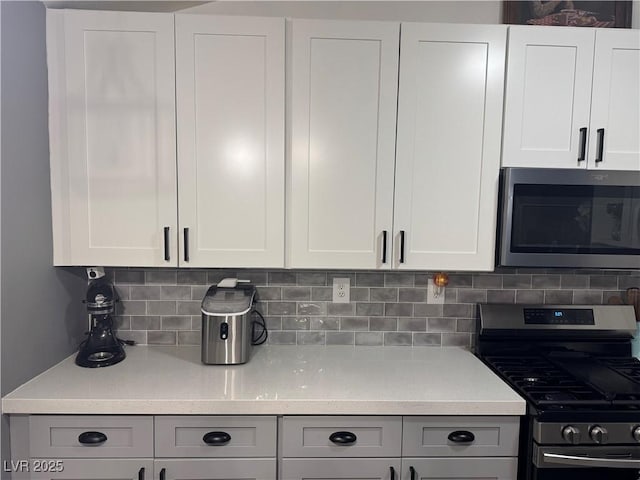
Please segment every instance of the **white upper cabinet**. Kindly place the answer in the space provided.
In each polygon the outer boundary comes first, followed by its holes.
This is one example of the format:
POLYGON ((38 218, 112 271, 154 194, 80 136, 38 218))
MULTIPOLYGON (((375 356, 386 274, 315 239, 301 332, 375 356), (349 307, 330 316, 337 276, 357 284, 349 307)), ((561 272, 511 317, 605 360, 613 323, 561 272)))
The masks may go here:
POLYGON ((389 268, 393 209, 394 159, 397 92, 399 24, 384 22, 294 20, 292 24, 290 70, 290 113, 291 149, 289 161, 290 173, 287 192, 288 220, 288 267, 347 268, 389 268))
POLYGON ((493 270, 501 135, 506 37, 506 26, 402 24, 398 115, 394 226, 394 266, 402 269, 493 270))
POLYGON ((168 14, 47 10, 47 20, 50 120, 50 140, 54 259, 54 265, 159 266, 177 265, 176 214, 174 41, 173 16, 168 14))
POLYGON ((595 55, 589 138, 589 168, 599 168, 607 170, 640 170, 640 30, 596 29, 595 55))
POLYGON ((511 26, 509 30, 509 47, 507 67, 502 165, 514 167, 579 168, 618 170, 640 170, 640 93, 640 33, 636 31, 601 29, 511 26))
POLYGON ((284 19, 271 18, 224 17, 178 14, 176 18, 177 139, 180 243, 180 265, 196 267, 284 267, 284 162, 285 28, 284 19))

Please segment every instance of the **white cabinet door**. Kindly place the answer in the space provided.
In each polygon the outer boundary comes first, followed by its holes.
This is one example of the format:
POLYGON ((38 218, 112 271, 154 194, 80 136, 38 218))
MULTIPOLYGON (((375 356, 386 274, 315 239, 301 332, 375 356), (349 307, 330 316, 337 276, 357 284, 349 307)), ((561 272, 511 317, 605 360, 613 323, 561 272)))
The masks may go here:
POLYGON ((169 459, 155 460, 154 465, 156 476, 161 480, 276 480, 276 458, 239 458, 237 459, 169 459))
POLYGON ((589 168, 599 168, 607 170, 640 170, 640 32, 615 29, 596 29, 595 54, 589 144, 589 168))
POLYGON ((284 267, 284 78, 285 74, 284 19, 229 17, 177 14, 176 19, 176 58, 179 203, 180 239, 181 244, 180 265, 194 267, 284 267))
POLYGON ((281 479, 287 480, 398 480, 400 476, 401 459, 397 458, 322 458, 318 459, 304 458, 283 458, 281 464, 281 479))
POLYGON ((394 226, 394 265, 401 269, 492 270, 494 266, 494 249, 500 150, 506 27, 433 24, 402 24, 397 144, 394 226))
POLYGON ((425 480, 515 480, 517 473, 517 458, 499 457, 488 458, 476 457, 472 458, 402 458, 402 479, 425 480))
POLYGON ((397 92, 398 46, 399 25, 395 23, 311 20, 294 20, 292 24, 290 83, 291 132, 290 177, 287 191, 288 221, 288 266, 322 268, 389 268, 392 220, 394 151, 397 92), (382 251, 386 242, 387 252, 382 251))
POLYGON ((47 42, 49 77, 51 175, 55 265, 160 266, 177 265, 177 199, 176 195, 174 41, 173 16, 169 14, 120 12, 92 12, 65 10, 47 10, 47 42))
POLYGON ((593 29, 528 26, 509 26, 509 48, 507 65, 502 166, 514 167, 586 168, 586 139, 590 113, 594 36, 593 29))

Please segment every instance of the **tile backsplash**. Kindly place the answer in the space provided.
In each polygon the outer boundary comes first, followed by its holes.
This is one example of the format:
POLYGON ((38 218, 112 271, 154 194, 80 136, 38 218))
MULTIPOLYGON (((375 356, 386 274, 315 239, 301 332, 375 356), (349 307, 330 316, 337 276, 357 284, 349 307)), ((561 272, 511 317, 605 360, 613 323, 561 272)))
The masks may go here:
POLYGON ((201 324, 200 303, 208 287, 226 277, 249 279, 257 286, 258 300, 257 309, 266 317, 270 344, 339 345, 471 346, 474 340, 476 304, 481 302, 498 303, 595 304, 607 303, 611 297, 621 296, 626 288, 640 286, 640 271, 513 269, 500 269, 493 273, 449 272, 450 282, 445 290, 444 304, 427 304, 427 284, 432 272, 333 271, 156 269, 116 268, 108 270, 108 275, 114 283, 120 299, 117 312, 118 336, 143 344, 166 345, 199 345, 201 324), (351 282, 350 303, 331 303, 333 277, 349 277, 351 282))

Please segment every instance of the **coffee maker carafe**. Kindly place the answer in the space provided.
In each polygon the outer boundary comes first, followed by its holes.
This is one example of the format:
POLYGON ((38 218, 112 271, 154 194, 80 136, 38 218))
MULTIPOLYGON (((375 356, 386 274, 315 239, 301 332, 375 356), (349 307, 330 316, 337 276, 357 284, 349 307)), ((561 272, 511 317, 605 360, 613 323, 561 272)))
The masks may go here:
POLYGON ((75 361, 79 366, 92 368, 110 366, 123 360, 126 356, 121 342, 116 336, 113 330, 113 320, 112 316, 114 312, 116 299, 113 285, 103 277, 90 281, 86 296, 86 303, 90 324, 90 330, 87 338, 81 345, 75 361))

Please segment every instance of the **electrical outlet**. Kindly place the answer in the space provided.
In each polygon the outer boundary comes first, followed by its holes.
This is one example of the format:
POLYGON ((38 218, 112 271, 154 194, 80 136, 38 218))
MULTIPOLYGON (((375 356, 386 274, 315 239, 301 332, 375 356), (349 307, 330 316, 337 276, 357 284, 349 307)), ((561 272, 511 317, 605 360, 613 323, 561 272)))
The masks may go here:
POLYGON ((428 279, 427 303, 432 304, 443 304, 445 295, 445 287, 438 287, 434 285, 433 279, 428 279))
POLYGON ((333 303, 350 303, 350 278, 333 278, 333 303))

